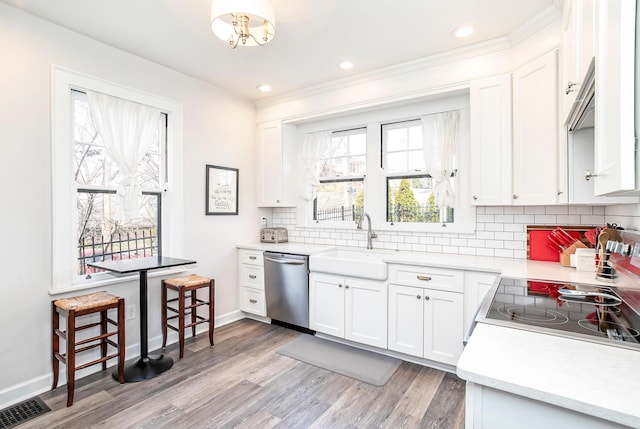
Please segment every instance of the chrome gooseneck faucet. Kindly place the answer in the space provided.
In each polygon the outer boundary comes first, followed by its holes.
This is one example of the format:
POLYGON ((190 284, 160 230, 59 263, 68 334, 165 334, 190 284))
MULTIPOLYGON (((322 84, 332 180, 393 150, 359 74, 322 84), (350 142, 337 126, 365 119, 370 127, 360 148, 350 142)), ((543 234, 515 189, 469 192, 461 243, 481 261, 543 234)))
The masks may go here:
POLYGON ((369 215, 365 212, 363 212, 359 219, 357 223, 357 229, 362 229, 362 222, 364 217, 366 216, 368 223, 367 244, 367 249, 371 249, 373 248, 372 244, 372 240, 373 238, 377 238, 377 234, 371 229, 371 220, 369 215))

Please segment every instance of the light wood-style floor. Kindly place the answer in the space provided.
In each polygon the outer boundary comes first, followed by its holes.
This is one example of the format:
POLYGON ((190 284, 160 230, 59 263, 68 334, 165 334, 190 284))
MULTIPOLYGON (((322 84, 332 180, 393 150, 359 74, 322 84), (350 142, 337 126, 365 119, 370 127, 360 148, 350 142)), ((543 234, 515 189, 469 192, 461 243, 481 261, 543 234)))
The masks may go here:
POLYGON ((216 329, 214 347, 209 347, 207 336, 201 335, 187 341, 184 359, 179 360, 177 346, 171 345, 165 352, 174 358, 175 364, 170 370, 151 380, 121 385, 111 377, 110 370, 77 381, 74 406, 66 408, 66 385, 40 396, 53 411, 21 425, 20 429, 43 428, 107 428, 111 429, 138 428, 253 428, 462 428, 464 424, 464 382, 454 375, 404 361, 384 387, 377 387, 280 355, 275 350, 301 334, 285 328, 245 319, 216 329))

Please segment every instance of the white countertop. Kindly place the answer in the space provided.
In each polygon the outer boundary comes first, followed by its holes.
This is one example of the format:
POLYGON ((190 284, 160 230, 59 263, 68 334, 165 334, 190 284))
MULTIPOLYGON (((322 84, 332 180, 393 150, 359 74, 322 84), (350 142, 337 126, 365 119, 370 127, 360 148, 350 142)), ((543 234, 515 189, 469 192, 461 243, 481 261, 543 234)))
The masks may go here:
POLYGON ((471 382, 541 401, 640 429, 640 355, 637 351, 516 329, 479 323, 476 327, 457 364, 457 373, 459 377, 471 382))
MULTIPOLYGON (((504 277, 524 278, 546 280, 593 284, 610 284, 595 279, 595 272, 578 271, 574 268, 568 267, 562 267, 559 263, 519 259, 436 253, 381 250, 377 249, 369 250, 356 247, 346 247, 289 242, 285 243, 263 243, 239 244, 237 248, 268 251, 276 251, 308 255, 312 255, 336 249, 360 250, 370 252, 378 252, 384 255, 382 260, 388 263, 431 266, 471 271, 494 272, 504 277)), ((624 278, 616 286, 622 287, 626 285, 624 278)), ((632 283, 630 287, 638 287, 632 283)))

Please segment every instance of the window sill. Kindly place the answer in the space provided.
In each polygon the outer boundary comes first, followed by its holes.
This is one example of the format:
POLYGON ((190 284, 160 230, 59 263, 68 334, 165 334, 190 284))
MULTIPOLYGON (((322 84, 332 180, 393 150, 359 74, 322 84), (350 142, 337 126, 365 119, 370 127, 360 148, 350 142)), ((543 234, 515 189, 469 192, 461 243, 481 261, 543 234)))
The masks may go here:
MULTIPOLYGON (((49 295, 56 295, 85 290, 97 288, 128 282, 135 281, 137 284, 139 280, 139 274, 135 274, 122 276, 114 276, 110 278, 86 283, 77 284, 66 288, 52 289, 49 290, 49 295)), ((151 278, 176 274, 186 272, 187 268, 170 268, 172 269, 155 270, 151 272, 148 272, 148 278, 151 278)))

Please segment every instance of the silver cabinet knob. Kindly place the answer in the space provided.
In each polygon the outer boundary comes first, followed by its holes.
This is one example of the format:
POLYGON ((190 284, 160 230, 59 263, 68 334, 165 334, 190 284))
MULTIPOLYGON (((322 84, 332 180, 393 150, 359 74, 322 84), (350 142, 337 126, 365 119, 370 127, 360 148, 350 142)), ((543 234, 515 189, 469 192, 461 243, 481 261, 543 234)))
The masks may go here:
POLYGON ((514 194, 513 195, 513 199, 518 199, 518 195, 514 194))
POLYGON ((425 300, 429 300, 431 298, 429 296, 425 296, 424 298, 425 300))
POLYGON ((345 284, 345 289, 348 289, 349 287, 349 286, 345 284))
POLYGON ((421 295, 417 295, 416 297, 417 299, 421 299, 421 295))
POLYGON ((342 288, 342 284, 338 284, 338 287, 341 288, 342 288))
POLYGON ((473 198, 473 200, 477 200, 479 198, 475 195, 471 198, 473 198))
POLYGON ((599 175, 593 174, 592 174, 590 170, 587 170, 585 173, 584 177, 586 181, 589 181, 592 177, 596 177, 599 175))

